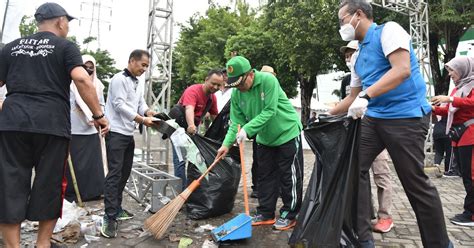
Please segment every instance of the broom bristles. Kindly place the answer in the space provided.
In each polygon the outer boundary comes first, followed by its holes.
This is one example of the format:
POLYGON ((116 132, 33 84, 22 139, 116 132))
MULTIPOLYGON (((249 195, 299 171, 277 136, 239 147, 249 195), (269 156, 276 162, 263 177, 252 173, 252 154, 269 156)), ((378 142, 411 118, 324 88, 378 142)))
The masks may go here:
POLYGON ((192 192, 191 188, 187 188, 180 194, 157 212, 147 219, 144 224, 145 228, 157 239, 160 239, 164 234, 172 222, 175 218, 177 214, 192 192))

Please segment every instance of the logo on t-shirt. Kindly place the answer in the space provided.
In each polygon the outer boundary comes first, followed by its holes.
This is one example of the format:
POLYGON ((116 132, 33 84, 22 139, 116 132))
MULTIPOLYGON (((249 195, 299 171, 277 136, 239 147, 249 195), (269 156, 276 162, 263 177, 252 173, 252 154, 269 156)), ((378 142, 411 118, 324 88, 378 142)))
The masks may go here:
POLYGON ((11 56, 15 56, 24 55, 32 57, 38 56, 42 56, 45 57, 54 52, 55 45, 49 45, 49 39, 38 39, 40 40, 34 39, 29 38, 27 39, 23 39, 19 40, 19 44, 11 48, 11 56))

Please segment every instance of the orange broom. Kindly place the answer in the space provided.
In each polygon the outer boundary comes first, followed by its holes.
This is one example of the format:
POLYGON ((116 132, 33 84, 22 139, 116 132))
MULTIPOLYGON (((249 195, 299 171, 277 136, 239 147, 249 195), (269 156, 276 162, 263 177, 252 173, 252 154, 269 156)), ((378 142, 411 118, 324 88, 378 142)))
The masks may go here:
POLYGON ((195 180, 181 193, 177 197, 171 201, 157 212, 146 220, 144 224, 145 228, 152 234, 153 234, 156 239, 160 239, 164 234, 173 220, 174 220, 177 214, 190 195, 195 189, 199 187, 201 181, 214 167, 221 160, 223 156, 221 156, 214 160, 214 161, 208 168, 199 178, 195 180))

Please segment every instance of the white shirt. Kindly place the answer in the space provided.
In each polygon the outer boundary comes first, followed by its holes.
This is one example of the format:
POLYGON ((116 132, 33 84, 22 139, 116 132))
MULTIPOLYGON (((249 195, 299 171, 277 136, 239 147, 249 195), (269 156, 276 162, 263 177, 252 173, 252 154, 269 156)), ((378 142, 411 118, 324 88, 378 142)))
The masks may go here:
POLYGON ((219 90, 215 94, 217 100, 217 104, 218 112, 219 114, 223 108, 229 100, 230 100, 233 89, 234 88, 229 88, 224 91, 219 90))
POLYGON ((3 102, 5 99, 7 92, 6 86, 4 85, 0 87, 0 102, 3 102))
MULTIPOLYGON (((394 22, 387 22, 383 28, 381 38, 382 49, 385 56, 386 57, 396 50, 400 48, 405 50, 410 51, 410 43, 411 37, 398 23, 394 22)), ((351 68, 351 78, 350 87, 361 87, 362 83, 360 78, 355 71, 355 65, 359 54, 359 50, 355 51, 351 58, 351 64, 353 65, 351 68)))
POLYGON ((144 98, 143 86, 138 84, 144 84, 136 78, 129 75, 125 70, 114 75, 109 85, 108 94, 105 111, 105 114, 110 123, 110 131, 119 133, 128 136, 132 136, 135 129, 135 125, 134 118, 138 115, 144 116, 149 107, 146 105, 144 98))

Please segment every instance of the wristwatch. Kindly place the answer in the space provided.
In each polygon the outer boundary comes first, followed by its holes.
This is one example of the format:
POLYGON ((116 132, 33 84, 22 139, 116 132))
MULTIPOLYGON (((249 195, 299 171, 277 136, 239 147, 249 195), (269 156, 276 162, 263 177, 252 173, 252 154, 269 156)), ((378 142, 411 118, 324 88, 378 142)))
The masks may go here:
POLYGON ((369 97, 365 91, 361 91, 358 95, 358 97, 367 99, 368 100, 372 99, 370 97, 370 95, 369 97))

